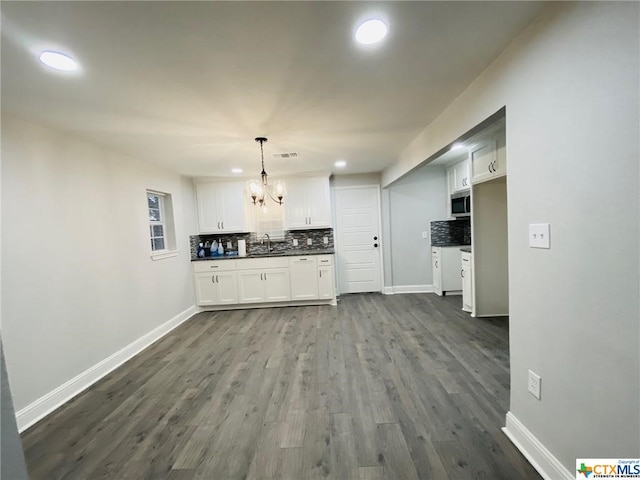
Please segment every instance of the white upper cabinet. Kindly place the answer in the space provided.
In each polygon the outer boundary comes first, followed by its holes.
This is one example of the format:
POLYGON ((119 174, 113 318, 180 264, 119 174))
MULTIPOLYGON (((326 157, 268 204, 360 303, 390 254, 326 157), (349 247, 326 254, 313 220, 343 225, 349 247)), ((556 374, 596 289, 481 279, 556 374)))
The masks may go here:
POLYGON ((499 157, 497 149, 497 141, 494 139, 490 139, 481 142, 470 150, 470 158, 472 174, 472 182, 475 184, 498 177, 506 175, 506 164, 505 159, 499 157))
POLYGON ((247 216, 245 210, 244 183, 240 182, 218 182, 214 183, 204 183, 196 185, 197 206, 199 233, 219 233, 248 232, 247 216))
POLYGON ((299 177, 286 180, 287 188, 287 194, 284 201, 285 209, 285 228, 289 230, 319 228, 326 228, 331 226, 331 213, 329 181, 328 177, 299 177))
POLYGON ((452 193, 455 193, 463 191, 468 191, 471 186, 471 181, 469 169, 469 162, 467 159, 452 166, 453 172, 453 188, 452 193))

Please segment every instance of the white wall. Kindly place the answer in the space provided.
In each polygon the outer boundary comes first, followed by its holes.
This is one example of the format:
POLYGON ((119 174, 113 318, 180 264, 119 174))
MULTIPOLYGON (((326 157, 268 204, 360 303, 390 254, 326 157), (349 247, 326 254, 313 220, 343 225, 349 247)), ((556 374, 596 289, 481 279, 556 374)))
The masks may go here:
MULTIPOLYGON (((640 450, 639 265, 639 63, 639 4, 610 2, 568 2, 551 6, 405 150, 397 163, 383 173, 383 185, 389 184, 501 107, 506 106, 508 188, 511 385, 511 413, 572 476, 576 457, 637 457, 640 450), (551 250, 539 250, 526 247, 529 223, 551 222, 551 250), (527 368, 542 376, 542 401, 537 400, 527 393, 527 368)), ((532 452, 542 462, 540 452, 532 452)))
POLYGON ((446 209, 447 192, 446 183, 446 172, 444 167, 426 166, 418 169, 396 182, 387 189, 390 240, 390 256, 389 261, 391 286, 398 291, 423 291, 432 288, 433 279, 432 275, 430 225, 431 220, 447 220, 446 209), (424 231, 428 232, 428 238, 423 240, 422 235, 424 231))
POLYGON ((195 302, 193 282, 191 277, 188 235, 196 232, 194 193, 190 180, 72 138, 62 133, 2 114, 2 333, 7 364, 16 410, 22 409, 86 370, 193 306, 195 302), (145 192, 149 188, 173 194, 178 256, 156 261, 150 259, 148 216, 145 192))

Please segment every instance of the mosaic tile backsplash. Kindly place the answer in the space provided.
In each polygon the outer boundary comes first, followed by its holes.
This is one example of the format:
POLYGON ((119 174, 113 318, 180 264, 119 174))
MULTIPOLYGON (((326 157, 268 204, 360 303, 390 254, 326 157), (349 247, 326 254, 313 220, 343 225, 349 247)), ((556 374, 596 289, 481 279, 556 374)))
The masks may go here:
POLYGON ((446 246, 471 245, 471 222, 469 217, 464 217, 459 219, 439 221, 432 221, 430 225, 431 237, 431 242, 432 246, 446 246))
MULTIPOLYGON (((271 239, 272 253, 285 252, 290 250, 303 251, 311 251, 321 249, 334 249, 334 240, 333 229, 329 228, 325 229, 318 229, 286 231, 283 238, 271 239), (294 238, 298 241, 298 245, 294 247, 293 242, 294 238), (327 245, 323 244, 325 236, 327 239, 327 245), (308 239, 311 239, 311 245, 308 245, 308 239)), ((237 252, 238 244, 238 240, 243 239, 246 241, 247 255, 255 255, 267 252, 268 245, 266 240, 262 243, 260 238, 256 238, 254 234, 248 233, 243 233, 239 234, 216 234, 190 235, 190 243, 191 259, 197 258, 198 247, 199 243, 213 242, 213 240, 222 241, 225 252, 237 252), (231 242, 231 248, 227 247, 228 242, 231 242)))

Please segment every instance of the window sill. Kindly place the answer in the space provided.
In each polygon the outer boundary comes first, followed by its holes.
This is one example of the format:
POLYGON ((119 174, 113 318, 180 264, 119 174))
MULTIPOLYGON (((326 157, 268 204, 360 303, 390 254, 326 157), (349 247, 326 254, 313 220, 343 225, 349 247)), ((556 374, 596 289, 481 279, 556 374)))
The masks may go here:
POLYGON ((177 256, 179 252, 178 250, 166 250, 160 252, 154 253, 153 252, 150 256, 153 261, 155 261, 173 257, 177 256))

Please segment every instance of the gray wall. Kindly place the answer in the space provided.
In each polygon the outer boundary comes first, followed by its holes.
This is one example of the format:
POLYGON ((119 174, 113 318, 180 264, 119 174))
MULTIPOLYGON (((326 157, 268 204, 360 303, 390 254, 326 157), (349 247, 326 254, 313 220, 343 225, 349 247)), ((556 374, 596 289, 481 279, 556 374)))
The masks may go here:
POLYGON ((2 330, 7 366, 17 411, 23 409, 173 318, 194 308, 195 298, 190 262, 188 235, 196 232, 194 193, 191 180, 70 137, 59 132, 2 114, 2 330), (154 262, 150 256, 148 217, 145 192, 147 188, 172 193, 179 255, 154 262))
POLYGON ((551 464, 541 453, 548 452, 572 476, 576 457, 611 458, 637 457, 640 450, 640 335, 639 208, 640 106, 639 91, 640 64, 639 5, 634 2, 569 2, 552 5, 430 125, 405 149, 397 163, 382 173, 384 187, 501 108, 506 107, 511 372, 510 433, 523 442, 534 436, 542 446, 527 442, 528 453, 544 465, 551 464), (529 223, 551 223, 551 250, 530 249, 527 244, 529 223), (531 369, 542 376, 542 400, 537 400, 527 392, 527 369, 531 369))
POLYGON ((381 179, 381 174, 379 173, 356 174, 342 175, 332 175, 330 178, 330 187, 348 187, 357 186, 380 185, 381 179))
POLYGON ((22 445, 20 437, 18 433, 10 386, 5 366, 4 352, 2 346, 2 341, 0 337, 1 382, 0 389, 1 398, 0 403, 1 420, 0 435, 0 443, 1 447, 0 456, 0 478, 15 480, 28 479, 22 445))
POLYGON ((413 171, 387 188, 390 237, 390 286, 396 289, 415 287, 423 290, 432 287, 432 278, 430 228, 430 221, 446 219, 446 172, 443 167, 433 166, 424 166, 413 171), (425 230, 429 235, 426 240, 421 237, 425 230))

